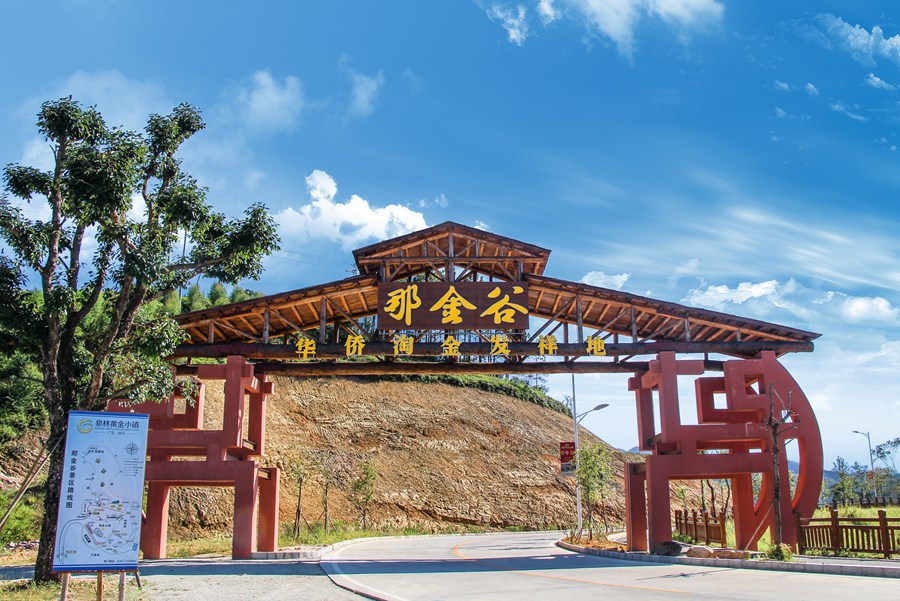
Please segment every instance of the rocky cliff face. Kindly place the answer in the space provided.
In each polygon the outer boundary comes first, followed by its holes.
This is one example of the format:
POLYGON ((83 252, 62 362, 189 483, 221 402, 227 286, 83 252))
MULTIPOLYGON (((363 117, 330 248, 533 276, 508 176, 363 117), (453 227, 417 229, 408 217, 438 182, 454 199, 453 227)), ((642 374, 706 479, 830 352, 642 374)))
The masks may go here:
MULTIPOLYGON (((369 509, 370 524, 400 527, 445 528, 449 525, 492 527, 568 527, 574 519, 574 480, 559 476, 558 442, 572 439, 571 418, 524 401, 484 391, 441 384, 381 381, 349 378, 309 379, 275 379, 275 395, 269 399, 266 450, 263 465, 283 465, 281 504, 282 521, 292 523, 296 511, 298 484, 290 468, 309 462, 320 464, 303 482, 303 517, 309 521, 322 521, 324 479, 331 480, 329 499, 331 519, 357 521, 360 514, 350 501, 350 482, 357 476, 360 462, 373 459, 377 472, 374 498, 369 509)), ((170 514, 174 530, 202 528, 230 529, 230 494, 220 489, 183 489, 173 496, 170 514)), ((618 480, 605 506, 612 523, 624 522, 622 462, 626 455, 615 451, 618 480)), ((222 401, 220 388, 207 390, 208 418, 213 424, 222 401)), ((583 430, 582 445, 600 441, 583 430)))

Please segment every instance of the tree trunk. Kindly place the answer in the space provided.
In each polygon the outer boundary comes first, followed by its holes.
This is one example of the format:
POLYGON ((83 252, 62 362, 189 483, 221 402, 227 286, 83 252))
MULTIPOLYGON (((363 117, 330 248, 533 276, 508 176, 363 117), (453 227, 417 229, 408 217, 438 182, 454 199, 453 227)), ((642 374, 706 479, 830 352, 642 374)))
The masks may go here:
POLYGON ((727 491, 725 499, 723 502, 723 510, 722 514, 723 519, 726 519, 728 515, 728 509, 731 502, 731 480, 726 478, 725 483, 726 491, 727 491))
POLYGON ((329 482, 326 480, 323 487, 324 520, 324 530, 326 534, 329 533, 330 527, 329 497, 329 482))
POLYGON ((303 480, 302 478, 298 480, 298 489, 297 506, 293 529, 293 535, 295 539, 299 537, 300 533, 300 525, 303 518, 302 499, 303 480))
MULTIPOLYGON (((65 444, 61 442, 51 454, 48 465, 48 474, 44 489, 44 513, 34 574, 34 580, 39 583, 59 580, 52 572, 53 559, 57 529, 58 507, 63 473, 65 466, 65 444)), ((57 410, 50 413, 50 433, 48 441, 53 441, 65 437, 67 425, 67 413, 61 410, 57 410)))
POLYGON ((711 481, 709 480, 706 481, 710 491, 710 512, 711 516, 715 517, 717 516, 716 501, 716 496, 715 489, 711 481))

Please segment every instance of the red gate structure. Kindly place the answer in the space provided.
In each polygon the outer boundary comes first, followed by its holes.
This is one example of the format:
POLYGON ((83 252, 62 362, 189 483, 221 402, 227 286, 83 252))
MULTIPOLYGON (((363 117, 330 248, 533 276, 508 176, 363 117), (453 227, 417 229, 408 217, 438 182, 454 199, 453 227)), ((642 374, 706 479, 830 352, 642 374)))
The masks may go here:
MULTIPOLYGON (((640 448, 651 453, 644 464, 628 464, 626 474, 629 547, 640 550, 671 538, 670 479, 725 478, 732 480, 738 546, 752 548, 772 522, 774 449, 796 440, 800 456, 800 477, 793 495, 782 495, 784 541, 796 544, 793 512, 810 517, 822 478, 822 448, 815 417, 805 396, 777 358, 789 352, 812 352, 817 333, 545 276, 548 249, 450 222, 355 250, 354 256, 359 276, 177 316, 189 339, 174 355, 177 376, 226 379, 226 419, 221 430, 201 430, 202 395, 185 415, 174 415, 173 402, 145 409, 151 413, 148 519, 144 548, 149 557, 165 556, 165 514, 170 486, 236 486, 234 557, 247 557, 254 549, 275 550, 277 529, 277 470, 260 469, 254 458, 263 455, 265 399, 273 390, 266 377, 276 375, 296 377, 413 374, 633 373, 629 384, 636 396, 640 448), (679 405, 678 377, 694 377, 698 424, 683 423, 679 405), (788 415, 785 433, 775 443, 766 428, 771 393, 779 419, 788 415), (241 437, 245 394, 249 396, 249 436, 241 437), (225 365, 190 365, 193 357, 228 359, 225 365), (754 496, 752 474, 762 475, 761 490, 754 496), (680 353, 703 359, 678 359, 680 353), (174 461, 186 457, 203 461, 174 461)), ((785 452, 776 469, 788 483, 785 452)))
POLYGON ((231 487, 235 488, 232 557, 249 559, 254 551, 277 551, 279 496, 279 469, 260 467, 254 459, 265 453, 266 398, 274 392, 272 383, 254 373, 254 366, 241 356, 230 356, 224 365, 201 365, 196 370, 198 389, 189 399, 175 396, 162 403, 150 402, 127 407, 111 401, 108 411, 149 413, 148 452, 145 475, 148 488, 146 518, 141 534, 141 549, 145 559, 165 559, 170 491, 172 487, 231 487), (205 381, 224 380, 225 400, 221 428, 204 429, 205 381), (175 412, 179 398, 184 402, 183 411, 175 412), (245 425, 245 404, 249 408, 245 425))
POLYGON ((774 525, 774 485, 773 435, 764 424, 769 418, 771 394, 778 418, 788 415, 788 426, 777 440, 780 450, 778 466, 785 494, 780 495, 783 541, 795 546, 798 538, 793 518, 795 512, 809 517, 815 511, 822 482, 823 454, 819 430, 811 407, 797 384, 770 351, 762 351, 756 359, 725 361, 723 377, 698 377, 695 382, 698 425, 686 425, 681 421, 677 375, 702 376, 705 370, 702 360, 676 360, 674 353, 663 353, 629 381, 636 395, 640 449, 653 452, 644 463, 628 463, 626 471, 628 545, 631 550, 646 550, 648 537, 651 544, 672 539, 669 480, 718 478, 732 480, 734 522, 737 548, 752 550, 766 529, 774 525), (797 441, 801 468, 793 496, 790 492, 785 443, 797 441), (754 473, 762 475, 759 496, 754 500, 752 477, 754 473), (715 395, 724 396, 724 407, 716 408, 715 395), (659 407, 659 432, 655 427, 655 405, 659 407))

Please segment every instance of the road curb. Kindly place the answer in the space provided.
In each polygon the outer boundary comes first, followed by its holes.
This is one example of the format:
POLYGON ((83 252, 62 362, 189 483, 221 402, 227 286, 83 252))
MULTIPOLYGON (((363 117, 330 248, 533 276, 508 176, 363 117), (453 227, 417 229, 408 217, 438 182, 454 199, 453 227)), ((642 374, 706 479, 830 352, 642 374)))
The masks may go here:
POLYGON ((870 566, 855 564, 816 563, 810 562, 783 562, 767 560, 750 560, 660 556, 637 552, 616 552, 578 546, 559 540, 556 545, 570 551, 615 559, 653 563, 665 563, 711 567, 765 570, 791 572, 889 578, 900 578, 900 567, 870 566))
MULTIPOLYGON (((364 537, 344 540, 326 546, 300 550, 288 550, 272 552, 254 552, 251 556, 251 560, 270 560, 289 559, 313 561, 318 562, 323 555, 346 546, 366 541, 379 540, 391 540, 425 538, 505 535, 516 533, 512 532, 497 531, 495 532, 480 532, 452 533, 408 535, 399 535, 364 537)), ((548 531, 539 531, 540 532, 552 532, 565 533, 562 531, 548 531)))

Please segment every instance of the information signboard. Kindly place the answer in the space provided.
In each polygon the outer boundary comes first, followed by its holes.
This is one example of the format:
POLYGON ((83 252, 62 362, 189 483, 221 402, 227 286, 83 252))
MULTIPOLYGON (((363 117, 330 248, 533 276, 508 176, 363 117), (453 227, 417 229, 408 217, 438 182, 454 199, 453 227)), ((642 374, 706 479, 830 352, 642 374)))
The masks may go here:
POLYGON ((70 411, 65 451, 65 463, 60 497, 53 570, 57 572, 92 571, 127 571, 137 569, 148 423, 148 415, 96 412, 70 411))
POLYGON ((575 442, 559 442, 560 452, 560 467, 562 476, 574 476, 576 467, 575 458, 575 442))

